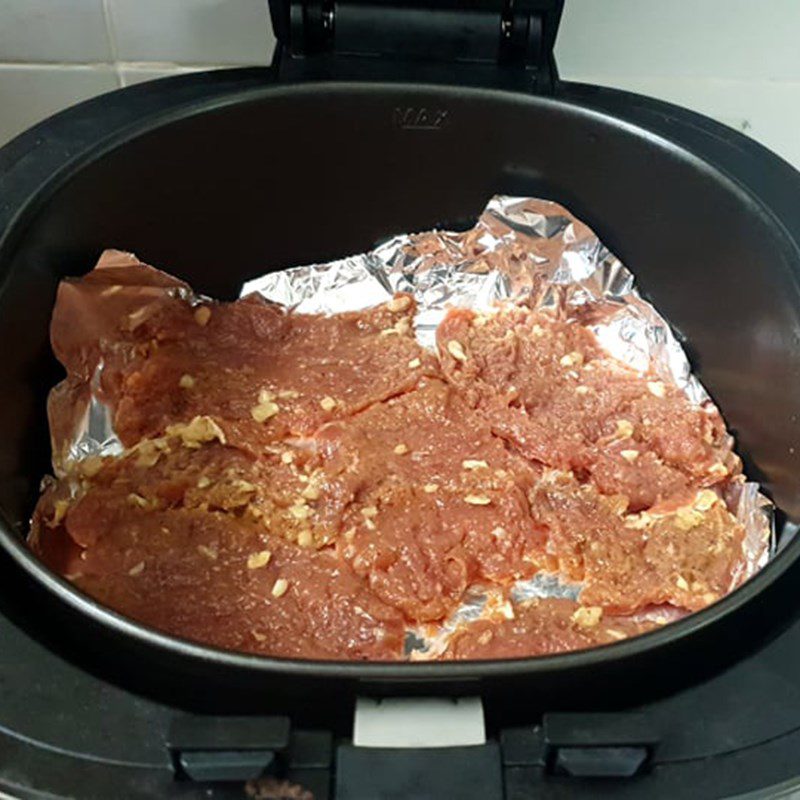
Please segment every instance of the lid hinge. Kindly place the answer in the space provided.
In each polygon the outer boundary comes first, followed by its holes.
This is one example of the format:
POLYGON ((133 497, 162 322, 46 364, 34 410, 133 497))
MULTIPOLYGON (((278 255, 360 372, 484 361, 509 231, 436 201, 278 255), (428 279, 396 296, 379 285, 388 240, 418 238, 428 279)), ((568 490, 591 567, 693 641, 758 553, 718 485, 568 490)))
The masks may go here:
POLYGON ((491 83, 523 85, 535 91, 551 91, 557 79, 553 50, 564 0, 411 0, 389 2, 374 0, 270 0, 273 22, 279 45, 275 62, 283 78, 292 79, 344 78, 414 80, 444 76, 451 83, 491 83))

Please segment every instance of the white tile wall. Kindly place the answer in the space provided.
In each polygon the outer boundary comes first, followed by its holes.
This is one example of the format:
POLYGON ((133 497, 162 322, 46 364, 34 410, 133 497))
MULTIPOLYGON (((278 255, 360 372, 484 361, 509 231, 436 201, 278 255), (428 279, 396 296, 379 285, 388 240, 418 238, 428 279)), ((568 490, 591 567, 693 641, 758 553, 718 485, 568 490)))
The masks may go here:
MULTIPOLYGON (((698 110, 751 135, 800 167, 800 0, 567 0, 555 55, 563 78, 619 87, 662 98, 698 110)), ((0 0, 0 144, 42 118, 86 97, 114 88, 192 70, 217 66, 268 63, 274 44, 265 0, 0 0)))
POLYGON ((142 62, 140 63, 120 63, 118 67, 120 86, 127 86, 167 77, 194 72, 200 69, 208 69, 209 66, 202 67, 181 65, 166 63, 142 62))
POLYGON ((798 49, 798 35, 800 27, 800 2, 796 0, 566 0, 557 49, 557 58, 566 74, 638 75, 644 77, 679 78, 723 78, 748 82, 754 80, 800 80, 800 55, 798 49))
POLYGON ((82 66, 72 65, 5 65, 0 65, 0 144, 11 138, 42 119, 66 107, 117 88, 118 80, 114 67, 110 65, 82 66))
POLYGON ((111 54, 103 11, 103 0, 0 0, 0 62, 73 62, 77 63, 108 62, 111 58, 111 54))
POLYGON ((123 61, 146 62, 176 62, 184 64, 264 64, 269 58, 274 46, 274 39, 267 12, 266 0, 108 0, 111 22, 115 34, 117 55, 123 61))

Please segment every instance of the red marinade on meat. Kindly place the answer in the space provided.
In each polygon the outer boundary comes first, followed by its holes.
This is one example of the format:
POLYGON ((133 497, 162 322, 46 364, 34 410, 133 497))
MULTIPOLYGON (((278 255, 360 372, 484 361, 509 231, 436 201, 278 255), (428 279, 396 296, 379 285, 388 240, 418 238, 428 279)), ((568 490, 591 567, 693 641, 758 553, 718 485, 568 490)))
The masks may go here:
POLYGON ((743 478, 719 412, 693 406, 678 389, 650 375, 639 375, 604 352, 586 324, 513 305, 483 316, 459 308, 450 312, 437 330, 438 354, 430 354, 415 342, 413 297, 403 294, 366 311, 322 316, 288 312, 253 296, 229 304, 195 299, 186 285, 123 254, 109 251, 87 277, 61 283, 53 317, 52 344, 68 375, 51 393, 49 411, 57 479, 50 479, 34 513, 29 545, 48 565, 100 602, 153 628, 218 647, 266 655, 318 659, 404 659, 408 631, 445 622, 473 592, 489 589, 507 597, 503 614, 464 624, 434 658, 521 658, 611 643, 652 629, 654 607, 685 613, 713 603, 735 586, 743 566, 743 529, 725 505, 725 490, 743 478), (118 456, 74 458, 70 441, 92 395, 107 406, 123 452, 118 456), (579 585, 578 600, 513 601, 513 583, 549 572, 579 585))

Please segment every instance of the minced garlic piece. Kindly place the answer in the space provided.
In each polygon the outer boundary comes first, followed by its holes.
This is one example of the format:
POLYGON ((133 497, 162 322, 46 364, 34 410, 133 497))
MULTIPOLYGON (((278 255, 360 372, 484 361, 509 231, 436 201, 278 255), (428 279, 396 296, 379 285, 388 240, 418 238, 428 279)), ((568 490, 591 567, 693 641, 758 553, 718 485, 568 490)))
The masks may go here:
POLYGON ((262 423, 274 416, 279 412, 280 408, 276 403, 270 400, 266 400, 251 408, 251 415, 254 420, 259 423, 262 423))
POLYGON ((636 461, 639 455, 639 451, 631 449, 627 450, 622 450, 620 453, 621 457, 630 463, 636 461))
POLYGON ((310 530, 302 530, 298 535, 297 543, 301 547, 307 548, 313 546, 313 536, 310 530))
POLYGON ((410 323, 408 319, 404 317, 398 320, 394 327, 395 330, 398 335, 403 335, 407 334, 410 330, 410 323))
POLYGON ((278 598, 284 595, 288 589, 289 585, 288 581, 284 578, 280 578, 275 581, 271 592, 274 598, 278 598))
POLYGON ((194 318, 197 324, 201 326, 206 326, 210 319, 211 315, 211 309, 206 306, 200 306, 195 310, 194 314, 194 318))
POLYGON ((420 367, 421 366, 421 362, 419 358, 414 358, 408 362, 408 367, 411 369, 415 369, 420 367))
POLYGON ((512 620, 515 619, 515 613, 513 607, 509 601, 506 601, 500 605, 497 610, 501 616, 508 620, 512 620))
POLYGON ((298 503, 290 507, 289 510, 290 514, 296 519, 301 520, 308 518, 312 514, 312 510, 304 504, 298 503))
POLYGON ((224 432, 216 422, 210 416, 196 416, 188 423, 179 423, 166 427, 166 435, 180 437, 184 446, 191 448, 198 448, 201 443, 208 442, 218 439, 223 444, 227 443, 224 432))
POLYGON ((617 431, 617 435, 623 438, 627 438, 631 437, 634 431, 633 426, 631 422, 625 419, 621 419, 616 422, 617 431))
POLYGON ((146 307, 142 307, 128 315, 128 329, 133 331, 144 322, 148 313, 148 309, 146 307))
POLYGON ((724 477, 728 475, 728 470, 723 463, 716 463, 710 467, 708 471, 710 475, 717 477, 724 477))
POLYGON ((149 468, 155 465, 158 461, 161 454, 160 450, 152 440, 145 440, 136 447, 137 453, 136 466, 149 468))
POLYGON ((320 490, 315 486, 310 484, 305 486, 301 493, 302 497, 308 500, 317 500, 320 496, 320 490))
POLYGON ((133 577, 137 576, 143 572, 145 567, 145 562, 141 561, 130 569, 128 571, 128 575, 133 576, 133 577))
POLYGON ((197 545, 197 551, 202 555, 210 560, 217 560, 218 556, 217 550, 207 546, 203 545, 197 545))
POLYGON ((324 411, 330 411, 334 409, 337 405, 337 401, 333 398, 329 396, 325 396, 320 402, 320 405, 324 411))
POLYGON ((684 591, 689 591, 689 585, 685 578, 679 575, 676 580, 676 584, 678 588, 684 591))
POLYGON ((271 558, 271 552, 267 550, 262 551, 250 554, 247 560, 247 567, 252 570, 264 567, 268 564, 271 558))
POLYGON ((64 518, 70 506, 70 501, 65 499, 60 499, 55 502, 54 507, 54 516, 46 523, 48 527, 53 528, 57 527, 64 518))
POLYGON ((401 312, 407 310, 411 305, 411 298, 406 295, 401 295, 394 298, 387 303, 387 309, 392 312, 401 312))
POLYGON ((676 526, 681 530, 686 531, 690 530, 700 524, 703 519, 703 513, 690 508, 679 508, 675 515, 676 526))
POLYGON ((489 505, 492 499, 484 495, 469 494, 463 498, 465 502, 471 505, 478 505, 482 506, 489 505))
POLYGON ((365 518, 370 519, 376 517, 378 513, 378 509, 373 506, 368 507, 361 508, 361 513, 365 518))
POLYGON ((127 496, 127 500, 129 504, 140 508, 147 508, 150 504, 148 500, 144 497, 136 493, 131 493, 127 496))
POLYGON ((647 387, 650 393, 657 397, 662 398, 666 395, 666 388, 664 383, 660 381, 651 381, 647 383, 647 387))
POLYGON ((603 608, 595 606, 579 607, 573 614, 571 618, 573 622, 582 628, 590 628, 598 625, 603 615, 603 608))
POLYGON ((575 390, 576 394, 583 395, 584 395, 588 394, 590 390, 588 386, 582 385, 578 385, 575 390))
POLYGON ((560 362, 562 366, 570 367, 582 364, 584 359, 582 353, 575 351, 561 357, 560 362))
POLYGON ((393 452, 398 455, 402 455, 407 454, 409 450, 408 446, 403 443, 400 443, 394 447, 393 452))
POLYGON ((467 459, 462 462, 462 467, 467 470, 473 470, 481 468, 488 468, 488 464, 485 460, 467 459))
POLYGON ((434 483, 429 483, 424 485, 423 489, 425 493, 435 493, 439 488, 438 484, 434 483))
POLYGON ((294 458, 294 454, 290 451, 286 451, 281 454, 281 461, 285 464, 289 464, 293 462, 294 458))
POLYGON ((707 489, 700 491, 695 499, 694 506, 698 511, 707 511, 715 505, 719 499, 718 495, 714 491, 707 489))
POLYGON ((206 488, 211 485, 212 481, 208 476, 203 475, 198 478, 197 483, 197 488, 201 489, 206 488))
POLYGON ((451 356, 457 360, 463 362, 467 360, 465 352, 461 343, 455 340, 450 340, 447 345, 447 349, 451 356))
POLYGON ((189 374, 183 374, 179 381, 179 387, 186 389, 192 389, 195 385, 195 379, 189 374))

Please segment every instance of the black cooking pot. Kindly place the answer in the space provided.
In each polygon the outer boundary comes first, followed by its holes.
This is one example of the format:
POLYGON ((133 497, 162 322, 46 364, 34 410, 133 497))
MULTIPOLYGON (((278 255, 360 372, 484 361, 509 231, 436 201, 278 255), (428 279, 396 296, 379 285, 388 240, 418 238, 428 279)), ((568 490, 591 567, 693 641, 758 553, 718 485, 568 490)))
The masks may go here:
MULTIPOLYGON (((694 367, 735 432, 750 475, 759 480, 781 509, 785 532, 800 515, 800 286, 800 175, 778 157, 734 131, 680 108, 622 92, 557 82, 547 60, 520 66, 507 53, 501 67, 440 65, 374 61, 333 55, 296 59, 288 46, 273 67, 197 74, 113 92, 49 119, 0 149, 0 340, 7 342, 0 367, 4 395, 0 410, 0 544, 5 551, 0 588, 4 613, 22 619, 52 645, 84 664, 145 688, 169 686, 175 700, 206 707, 267 706, 273 711, 311 697, 321 710, 358 692, 476 692, 556 707, 618 705, 709 670, 777 629, 785 612, 793 610, 800 541, 785 534, 781 553, 758 575, 717 604, 676 624, 628 641, 587 651, 530 659, 474 663, 392 664, 301 662, 225 652, 162 635, 103 608, 49 571, 30 554, 23 543, 41 477, 50 468, 45 396, 61 375, 48 344, 48 323, 59 279, 87 271, 105 247, 125 249, 183 278, 199 291, 220 298, 234 298, 244 281, 266 271, 366 250, 392 233, 469 224, 495 192, 553 198, 585 220, 638 277, 640 287, 685 339, 694 367)), ((286 43, 292 36, 278 19, 278 32, 286 43)))

